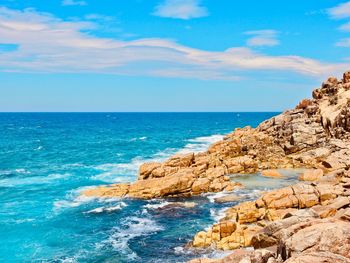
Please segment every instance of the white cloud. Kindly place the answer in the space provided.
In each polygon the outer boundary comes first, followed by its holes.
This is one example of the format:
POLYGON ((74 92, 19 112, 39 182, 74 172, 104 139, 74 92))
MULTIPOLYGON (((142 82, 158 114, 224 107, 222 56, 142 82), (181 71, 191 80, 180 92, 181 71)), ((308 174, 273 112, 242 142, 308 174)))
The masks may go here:
POLYGON ((62 20, 46 13, 39 13, 31 9, 21 11, 8 9, 3 7, 0 11, 0 43, 18 45, 18 50, 0 53, 0 71, 41 72, 86 72, 135 75, 147 75, 169 77, 233 80, 239 78, 241 73, 247 74, 254 77, 254 71, 264 72, 269 71, 282 71, 323 77, 334 72, 343 71, 349 65, 324 63, 316 60, 299 56, 271 56, 259 53, 249 48, 236 47, 221 51, 209 51, 188 47, 166 39, 142 39, 127 41, 108 38, 100 38, 87 33, 86 30, 98 27, 95 23, 84 21, 71 22, 62 20))
POLYGON ((350 38, 345 38, 343 39, 342 39, 336 43, 337 46, 346 47, 350 47, 350 38))
POLYGON ((347 2, 340 4, 335 7, 328 9, 328 12, 331 17, 337 19, 346 18, 350 17, 350 2, 347 2))
POLYGON ((346 22, 348 23, 343 24, 339 29, 343 31, 350 31, 350 22, 346 22))
POLYGON ((157 6, 156 7, 154 12, 153 15, 157 16, 170 18, 183 19, 185 20, 195 18, 204 17, 208 15, 208 12, 206 8, 200 5, 200 0, 165 0, 165 1, 157 6))
POLYGON ((87 5, 87 2, 80 0, 63 0, 62 3, 63 6, 82 6, 87 5))
MULTIPOLYGON (((338 5, 338 6, 328 9, 328 13, 332 19, 341 19, 350 18, 350 1, 338 5)), ((350 38, 343 38, 336 43, 336 46, 346 47, 350 47, 350 38)), ((339 30, 344 31, 350 31, 350 22, 347 22, 339 27, 339 30)))
POLYGON ((247 45, 250 46, 274 46, 279 45, 279 41, 277 38, 278 32, 274 30, 258 30, 254 31, 248 31, 244 33, 247 35, 249 35, 254 36, 247 40, 247 45))

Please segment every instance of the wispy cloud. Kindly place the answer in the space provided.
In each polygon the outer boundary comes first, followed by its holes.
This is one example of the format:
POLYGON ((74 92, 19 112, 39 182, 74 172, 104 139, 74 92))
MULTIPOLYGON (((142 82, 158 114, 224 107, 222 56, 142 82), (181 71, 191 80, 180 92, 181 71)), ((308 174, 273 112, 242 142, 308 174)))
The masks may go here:
MULTIPOLYGON (((350 17, 350 1, 338 5, 335 7, 328 9, 328 13, 331 18, 334 19, 349 19, 350 17)), ((350 47, 350 38, 344 38, 335 43, 336 46, 345 47, 350 47)), ((344 31, 350 31, 350 22, 347 22, 339 27, 339 30, 344 31)))
POLYGON ((345 38, 343 39, 342 39, 336 43, 336 46, 345 47, 350 47, 350 38, 345 38))
POLYGON ((325 63, 309 58, 298 56, 274 56, 266 55, 245 47, 235 47, 222 51, 208 51, 185 46, 170 40, 157 38, 126 41, 108 38, 100 38, 87 33, 87 29, 95 29, 97 25, 90 21, 65 21, 46 13, 40 13, 30 9, 21 11, 4 8, 0 8, 0 43, 16 45, 17 49, 13 51, 0 53, 0 71, 43 72, 86 72, 137 75, 145 75, 186 78, 234 80, 239 78, 242 71, 254 77, 254 71, 264 72, 269 71, 282 71, 315 76, 323 76, 335 72, 344 70, 348 65, 341 63, 337 64, 325 63))
POLYGON ((346 18, 350 17, 350 2, 347 2, 340 4, 335 7, 328 9, 328 12, 331 17, 337 19, 346 18))
POLYGON ((208 12, 206 8, 200 5, 200 0, 166 0, 160 4, 156 7, 154 12, 153 15, 163 17, 179 19, 183 19, 185 20, 195 18, 204 17, 208 15, 208 12))
POLYGON ((252 36, 251 38, 247 40, 247 45, 250 46, 274 46, 279 45, 279 40, 277 39, 278 31, 272 30, 257 30, 255 31, 248 31, 244 33, 244 34, 252 36))
POLYGON ((87 5, 87 2, 80 0, 63 0, 62 3, 63 6, 82 6, 87 5))
POLYGON ((343 31, 350 31, 350 22, 348 22, 339 27, 340 30, 343 31))

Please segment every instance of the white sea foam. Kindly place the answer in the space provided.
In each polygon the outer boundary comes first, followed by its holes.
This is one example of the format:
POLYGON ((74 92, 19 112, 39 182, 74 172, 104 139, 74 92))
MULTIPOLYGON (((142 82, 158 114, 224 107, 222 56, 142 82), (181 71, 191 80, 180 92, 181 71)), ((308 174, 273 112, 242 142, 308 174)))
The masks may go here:
POLYGON ((121 227, 116 227, 111 230, 111 234, 108 239, 96 245, 99 249, 108 246, 112 246, 115 250, 119 251, 129 258, 129 260, 134 260, 138 259, 137 254, 128 246, 128 242, 132 239, 137 237, 142 236, 148 235, 162 230, 164 229, 151 219, 146 217, 141 217, 131 216, 124 219, 121 223, 121 227))
POLYGON ((163 202, 158 203, 160 202, 156 203, 151 203, 144 205, 145 208, 150 209, 157 209, 162 208, 172 203, 167 201, 161 201, 163 202))
POLYGON ((130 139, 131 142, 138 141, 143 141, 147 139, 147 137, 145 136, 141 136, 143 137, 137 137, 130 139))
POLYGON ((33 150, 38 151, 39 151, 43 149, 43 146, 39 146, 33 150))
POLYGON ((179 151, 177 152, 184 154, 193 152, 196 153, 204 151, 206 151, 208 147, 212 144, 221 140, 224 138, 224 135, 221 135, 217 134, 215 135, 199 137, 193 139, 189 139, 188 141, 189 143, 185 145, 185 147, 179 151))
MULTIPOLYGON (((15 187, 25 185, 26 185, 47 184, 52 182, 52 181, 69 177, 72 174, 66 173, 62 174, 51 174, 47 176, 35 176, 19 177, 15 177, 7 178, 0 180, 0 185, 6 187, 15 187)), ((24 174, 28 174, 31 172, 27 172, 24 170, 17 173, 24 174)))
MULTIPOLYGON (((110 163, 99 165, 93 168, 102 172, 94 176, 90 179, 101 181, 108 183, 116 183, 131 182, 136 180, 138 172, 140 165, 146 162, 160 162, 164 161, 170 157, 175 154, 184 154, 192 152, 198 152, 205 151, 211 144, 220 140, 223 138, 223 135, 213 135, 211 136, 199 137, 192 139, 187 140, 189 143, 185 145, 182 149, 171 148, 167 148, 155 154, 150 158, 146 158, 138 157, 134 158, 128 163, 110 163)), ((148 137, 141 137, 139 138, 133 138, 135 139, 144 140, 148 137)))
POLYGON ((225 211, 227 210, 226 206, 225 208, 218 209, 212 208, 210 210, 210 216, 215 220, 213 221, 218 222, 225 217, 225 211))
POLYGON ((112 206, 104 206, 93 209, 86 212, 84 213, 96 213, 111 212, 119 210, 121 210, 128 205, 124 202, 120 202, 119 204, 112 206))
POLYGON ((80 195, 78 196, 72 200, 68 200, 70 199, 68 198, 65 200, 54 201, 54 207, 55 209, 70 208, 77 207, 83 204, 91 201, 95 199, 95 198, 83 196, 84 195, 80 195))

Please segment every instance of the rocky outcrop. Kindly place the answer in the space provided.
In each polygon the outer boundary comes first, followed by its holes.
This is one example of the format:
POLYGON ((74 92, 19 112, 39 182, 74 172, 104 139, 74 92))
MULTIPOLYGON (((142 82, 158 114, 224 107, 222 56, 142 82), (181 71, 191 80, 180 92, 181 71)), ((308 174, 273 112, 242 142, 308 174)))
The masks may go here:
MULTIPOLYGON (((162 163, 153 162, 141 165, 138 180, 129 184, 118 184, 87 190, 83 194, 88 196, 103 197, 120 197, 127 196, 135 198, 184 197, 208 192, 229 191, 240 185, 230 181, 228 174, 247 173, 253 173, 265 170, 264 175, 271 176, 279 176, 276 168, 304 168, 321 169, 324 174, 331 173, 339 173, 350 168, 350 73, 346 72, 341 80, 332 77, 323 83, 321 87, 313 91, 313 98, 302 100, 295 109, 287 111, 262 123, 255 129, 248 127, 237 129, 222 140, 214 144, 205 152, 196 154, 176 155, 162 163)), ((305 174, 300 178, 304 180, 321 180, 321 171, 318 170, 317 174, 305 174)), ((287 202, 282 197, 279 202, 287 202)), ((311 192, 305 195, 312 196, 311 192)))
POLYGON ((273 242, 271 247, 271 242, 260 243, 267 248, 260 248, 253 250, 248 250, 240 249, 236 250, 231 254, 222 259, 196 259, 189 262, 192 263, 217 263, 232 262, 243 263, 247 262, 256 263, 280 263, 284 262, 289 263, 331 262, 350 263, 350 222, 345 219, 339 219, 335 218, 323 220, 316 217, 311 213, 303 212, 303 214, 295 215, 288 215, 288 217, 275 223, 272 223, 261 230, 278 239, 278 246, 273 242))
POLYGON ((315 218, 325 218, 336 215, 339 210, 350 206, 350 198, 348 180, 343 179, 336 180, 331 183, 327 181, 314 183, 300 183, 263 194, 257 201, 243 202, 225 211, 226 215, 222 222, 214 225, 205 232, 201 231, 194 237, 192 245, 195 247, 212 247, 217 249, 228 250, 243 247, 255 246, 256 248, 267 247, 278 244, 282 234, 286 235, 284 230, 288 227, 304 221, 315 218), (234 225, 229 232, 221 225, 234 225), (279 234, 276 229, 284 231, 279 234), (278 221, 287 217, 289 219, 278 221))

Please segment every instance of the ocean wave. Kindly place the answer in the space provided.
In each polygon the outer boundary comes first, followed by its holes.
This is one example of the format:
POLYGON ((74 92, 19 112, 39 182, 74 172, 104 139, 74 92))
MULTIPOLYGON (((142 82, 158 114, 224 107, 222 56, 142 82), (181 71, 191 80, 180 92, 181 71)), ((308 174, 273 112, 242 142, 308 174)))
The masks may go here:
MULTIPOLYGON (((95 186, 83 186, 85 187, 80 187, 77 189, 69 191, 66 195, 64 200, 58 200, 53 203, 54 209, 54 210, 58 210, 66 208, 71 208, 78 207, 86 203, 92 202, 103 203, 115 203, 120 201, 122 199, 118 198, 100 198, 88 197, 80 194, 86 190, 95 188, 95 186)), ((123 202, 119 203, 121 207, 123 207, 127 206, 127 204, 123 202)), ((109 206, 111 212, 113 210, 113 206, 109 206)))
POLYGON ((171 202, 165 201, 160 201, 162 202, 155 203, 151 203, 144 205, 145 208, 150 209, 157 209, 162 208, 171 204, 171 202))
POLYGON ((139 141, 143 141, 147 139, 147 137, 145 136, 141 136, 143 137, 135 137, 129 140, 130 142, 139 141))
POLYGON ((196 153, 206 151, 208 147, 212 144, 221 140, 224 138, 224 135, 216 134, 215 135, 198 137, 196 138, 187 140, 189 143, 185 145, 186 146, 182 149, 177 152, 181 154, 184 154, 193 152, 196 153))
MULTIPOLYGON (((0 181, 0 185, 4 187, 15 187, 25 185, 26 185, 47 184, 52 182, 52 181, 66 178, 72 175, 69 173, 60 174, 56 173, 57 174, 50 174, 47 176, 34 176, 18 177, 14 177, 2 179, 0 181)), ((26 172, 22 172, 19 174, 26 174, 26 172)))
POLYGON ((124 202, 120 202, 119 204, 112 206, 104 206, 93 209, 86 212, 83 213, 95 213, 111 212, 119 210, 122 210, 123 208, 129 206, 124 202))
POLYGON ((38 151, 39 151, 43 149, 43 146, 39 146, 33 150, 38 151))
POLYGON ((77 207, 85 203, 93 201, 96 198, 90 197, 88 197, 81 195, 80 195, 72 200, 67 199, 65 200, 59 200, 54 202, 54 209, 57 210, 65 208, 72 208, 77 207))
POLYGON ((102 249, 107 246, 112 246, 116 250, 120 252, 130 260, 134 260, 139 259, 138 255, 129 247, 129 241, 137 237, 148 235, 158 232, 164 229, 164 228, 160 226, 153 220, 144 216, 143 217, 131 216, 126 218, 121 222, 121 226, 112 228, 110 235, 108 239, 97 244, 96 245, 98 249, 102 249))
MULTIPOLYGON (((221 140, 225 136, 216 134, 209 136, 199 137, 187 140, 188 144, 185 145, 182 149, 174 148, 167 148, 154 154, 152 157, 148 158, 141 157, 141 156, 133 158, 130 163, 110 163, 99 165, 92 168, 102 172, 98 174, 91 177, 91 179, 101 181, 107 183, 120 183, 131 182, 136 180, 139 168, 143 163, 148 162, 162 162, 169 158, 173 155, 178 154, 184 154, 193 152, 196 153, 207 150, 208 147, 213 143, 221 140)), ((137 139, 147 139, 147 137, 141 137, 137 139)))
POLYGON ((0 170, 0 175, 4 175, 19 174, 30 174, 31 172, 23 168, 17 168, 19 169, 7 170, 0 170))
MULTIPOLYGON (((93 186, 83 186, 85 187, 80 187, 74 190, 70 190, 65 196, 65 200, 58 200, 53 203, 54 209, 54 210, 58 210, 64 208, 68 208, 77 207, 85 203, 91 202, 92 201, 97 199, 93 197, 88 197, 80 194, 84 191, 95 187, 93 186)), ((102 201, 103 199, 99 200, 102 201)))
POLYGON ((218 209, 214 208, 211 208, 210 211, 210 215, 212 219, 216 222, 218 222, 225 217, 225 212, 228 208, 229 207, 225 207, 223 208, 218 209))

